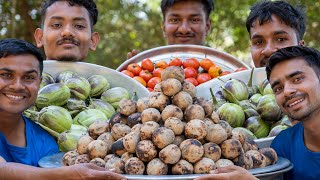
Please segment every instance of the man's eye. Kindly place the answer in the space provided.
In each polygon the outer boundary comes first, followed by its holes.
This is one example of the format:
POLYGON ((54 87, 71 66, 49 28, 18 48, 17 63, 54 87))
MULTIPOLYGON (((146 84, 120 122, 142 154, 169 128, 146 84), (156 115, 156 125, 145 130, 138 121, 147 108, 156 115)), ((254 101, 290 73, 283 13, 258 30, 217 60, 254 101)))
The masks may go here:
POLYGON ((55 28, 57 28, 61 27, 61 24, 57 23, 53 23, 51 26, 55 28))
POLYGON ((200 22, 202 20, 199 18, 194 18, 193 17, 192 22, 200 22))
POLYGON ((293 81, 296 83, 300 82, 303 78, 301 77, 296 77, 296 79, 295 77, 293 81))
POLYGON ((254 40, 253 43, 253 45, 259 45, 263 43, 263 40, 257 39, 259 40, 254 40))
POLYGON ((4 78, 8 78, 12 77, 12 74, 8 73, 4 73, 0 74, 0 76, 4 78))
POLYGON ((78 29, 84 29, 86 27, 82 25, 76 25, 74 26, 78 29))
POLYGON ((172 19, 169 19, 169 22, 172 23, 177 23, 179 20, 176 18, 172 19))
POLYGON ((288 40, 285 38, 277 38, 277 41, 282 42, 288 40))
POLYGON ((29 80, 34 80, 36 78, 34 76, 30 75, 24 77, 26 78, 24 79, 29 80))
POLYGON ((279 94, 282 90, 282 87, 276 87, 274 88, 273 89, 273 90, 275 94, 279 94))

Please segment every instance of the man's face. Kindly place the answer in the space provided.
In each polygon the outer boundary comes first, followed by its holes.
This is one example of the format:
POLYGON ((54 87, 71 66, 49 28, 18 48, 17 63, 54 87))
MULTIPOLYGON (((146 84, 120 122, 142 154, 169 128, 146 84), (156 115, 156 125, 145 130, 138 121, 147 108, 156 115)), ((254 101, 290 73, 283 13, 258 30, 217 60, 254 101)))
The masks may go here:
POLYGON ((292 119, 295 119, 301 121, 314 117, 318 116, 320 111, 320 85, 319 78, 314 71, 307 63, 303 58, 296 58, 281 62, 276 65, 271 72, 270 77, 270 83, 273 90, 275 94, 276 100, 282 111, 286 114, 292 119))
POLYGON ((260 26, 258 20, 256 20, 250 30, 251 52, 252 57, 255 67, 262 67, 266 66, 267 61, 270 55, 279 49, 290 46, 299 45, 303 45, 303 40, 299 41, 297 37, 297 33, 294 29, 287 25, 283 22, 276 16, 272 15, 271 21, 266 22, 260 26))
POLYGON ((91 29, 89 16, 88 12, 84 7, 76 5, 72 6, 69 5, 68 1, 58 1, 48 7, 45 15, 45 19, 43 25, 43 29, 37 29, 35 33, 35 38, 37 42, 37 47, 44 47, 44 49, 47 59, 55 60, 74 61, 80 61, 85 59, 87 55, 89 50, 95 50, 99 40, 99 36, 97 32, 92 33, 91 29))
POLYGON ((0 59, 0 112, 3 113, 20 114, 26 109, 34 105, 40 85, 41 79, 39 63, 35 56, 31 55, 24 55, 12 56, 12 55, 0 59))
POLYGON ((202 3, 198 1, 181 1, 176 3, 172 6, 168 8, 165 14, 163 25, 163 33, 168 45, 177 44, 186 44, 205 45, 205 38, 209 31, 211 27, 211 22, 207 17, 202 3))

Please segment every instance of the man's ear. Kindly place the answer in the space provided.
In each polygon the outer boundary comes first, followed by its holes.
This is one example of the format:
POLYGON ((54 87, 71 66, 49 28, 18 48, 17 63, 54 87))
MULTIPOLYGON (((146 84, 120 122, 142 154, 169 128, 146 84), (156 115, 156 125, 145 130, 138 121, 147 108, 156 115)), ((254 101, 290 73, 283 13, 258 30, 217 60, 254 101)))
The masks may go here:
POLYGON ((165 28, 165 23, 166 22, 162 21, 162 26, 161 26, 163 34, 163 37, 166 38, 166 34, 165 30, 166 26, 165 28))
POLYGON ((100 40, 100 37, 98 32, 93 32, 91 36, 91 41, 89 49, 90 47, 90 50, 95 51, 100 40))
POLYGON ((304 46, 305 44, 304 40, 300 40, 299 43, 300 46, 304 46))
POLYGON ((210 18, 208 18, 208 20, 206 22, 206 36, 210 33, 212 25, 210 18))
POLYGON ((42 37, 43 39, 43 30, 39 28, 37 28, 34 33, 34 37, 38 48, 42 48, 43 46, 42 37))

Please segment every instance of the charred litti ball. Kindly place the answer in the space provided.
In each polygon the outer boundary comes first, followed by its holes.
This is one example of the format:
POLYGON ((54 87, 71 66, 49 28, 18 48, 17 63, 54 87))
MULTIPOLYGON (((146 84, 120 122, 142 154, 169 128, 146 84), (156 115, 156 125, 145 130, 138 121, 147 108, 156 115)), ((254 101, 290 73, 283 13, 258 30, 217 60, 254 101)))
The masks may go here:
POLYGON ((210 115, 211 120, 215 123, 219 123, 220 119, 219 115, 216 111, 212 111, 211 116, 210 115))
POLYGON ((75 149, 74 151, 70 151, 65 153, 62 158, 62 162, 64 166, 68 166, 76 164, 75 163, 75 161, 77 157, 79 154, 75 149))
POLYGON ((137 108, 136 102, 130 99, 125 99, 125 98, 121 100, 120 99, 119 106, 117 109, 117 111, 126 116, 128 116, 136 112, 137 108))
POLYGON ((167 80, 165 79, 173 78, 178 80, 182 83, 185 79, 185 74, 183 68, 176 66, 170 66, 166 68, 161 72, 161 77, 162 81, 167 80))
POLYGON ((189 106, 193 104, 192 98, 189 93, 182 91, 180 91, 180 92, 173 96, 172 99, 172 104, 177 106, 183 111, 189 106))
POLYGON ((194 173, 197 174, 203 174, 208 173, 212 170, 216 169, 215 162, 211 159, 204 157, 202 159, 195 163, 194 168, 194 173))
POLYGON ((106 170, 113 170, 113 172, 121 174, 124 174, 125 170, 125 163, 121 158, 117 157, 113 157, 111 158, 106 162, 105 167, 106 170))
POLYGON ((215 162, 220 159, 221 155, 221 150, 220 146, 214 143, 210 142, 208 143, 207 143, 203 145, 204 149, 204 157, 210 158, 211 159, 215 162))
POLYGON ((191 82, 184 80, 184 82, 182 84, 182 91, 189 93, 192 98, 196 96, 196 88, 191 82))
POLYGON ((205 113, 203 108, 199 105, 191 105, 187 107, 184 112, 184 117, 186 122, 188 122, 194 119, 198 119, 203 120, 205 117, 205 113))
POLYGON ((171 144, 162 149, 159 153, 159 157, 164 163, 169 164, 173 164, 177 163, 180 159, 181 155, 181 151, 178 146, 174 144, 171 144))
POLYGON ((252 150, 258 150, 258 146, 256 142, 255 141, 251 139, 247 139, 244 143, 243 146, 244 152, 246 152, 252 150))
POLYGON ((185 129, 185 134, 187 138, 195 139, 200 140, 207 136, 207 127, 205 123, 202 120, 198 119, 193 119, 186 124, 185 129))
POLYGON ((168 96, 172 96, 179 92, 182 88, 182 85, 180 81, 176 79, 172 78, 168 78, 170 79, 166 79, 161 82, 161 90, 163 93, 164 94, 168 96))
POLYGON ((226 131, 225 130, 221 125, 217 124, 212 124, 214 125, 207 126, 207 135, 205 137, 206 140, 210 142, 212 142, 218 144, 219 144, 226 140, 228 136, 226 131))
POLYGON ((121 156, 126 152, 126 148, 125 150, 123 143, 123 138, 121 138, 119 139, 112 144, 111 149, 112 153, 118 155, 116 156, 121 156))
POLYGON ((111 132, 107 132, 102 134, 97 138, 97 140, 101 140, 105 142, 107 147, 107 151, 108 153, 111 152, 111 147, 115 140, 114 139, 111 134, 111 132))
POLYGON ((143 124, 138 124, 134 125, 131 129, 131 131, 139 132, 140 134, 141 125, 143 124))
POLYGON ((161 92, 150 92, 148 98, 149 96, 149 100, 148 104, 149 108, 155 108, 161 111, 165 108, 169 101, 169 100, 168 96, 165 95, 161 92))
POLYGON ((207 127, 212 125, 215 124, 210 118, 204 118, 203 121, 206 125, 207 127))
POLYGON ((173 142, 175 137, 174 133, 171 129, 164 127, 160 127, 154 131, 152 135, 152 141, 156 147, 161 149, 165 147, 173 142))
POLYGON ((103 159, 99 158, 95 158, 93 159, 88 163, 91 163, 103 168, 104 168, 106 163, 103 159))
POLYGON ((153 132, 161 126, 157 123, 153 121, 149 121, 147 122, 146 122, 141 125, 140 132, 140 139, 142 140, 146 140, 150 139, 151 140, 153 132))
POLYGON ((140 113, 145 109, 149 108, 149 98, 147 97, 143 97, 138 99, 136 105, 137 103, 137 112, 141 112, 140 113))
POLYGON ((174 133, 176 135, 181 135, 183 133, 185 126, 184 128, 184 123, 179 119, 175 117, 171 117, 167 119, 164 124, 164 127, 171 129, 174 133))
POLYGON ((228 159, 233 159, 237 157, 241 154, 244 153, 242 146, 239 140, 235 139, 227 139, 221 143, 221 150, 223 157, 227 158, 228 159))
POLYGON ((148 121, 150 121, 159 122, 161 119, 161 115, 158 109, 154 108, 148 108, 144 110, 143 110, 141 114, 141 122, 144 123, 148 121))
POLYGON ((182 153, 182 158, 186 160, 191 163, 194 163, 200 160, 202 157, 204 153, 204 149, 200 141, 199 141, 195 139, 188 139, 184 141, 180 144, 181 155, 182 153))
POLYGON ((166 175, 168 172, 168 168, 167 164, 163 163, 159 158, 156 158, 152 160, 147 164, 147 174, 150 175, 166 175))
POLYGON ((128 116, 127 121, 127 125, 132 128, 134 125, 141 123, 141 113, 139 112, 135 113, 134 113, 128 116))
POLYGON ((143 175, 145 169, 145 165, 144 164, 140 159, 136 157, 133 157, 129 159, 125 164, 125 170, 126 174, 133 175, 143 175))
POLYGON ((106 155, 108 150, 105 142, 101 140, 95 140, 90 143, 89 144, 87 148, 88 155, 91 159, 98 158, 104 158, 106 155))
POLYGON ((219 160, 215 162, 216 168, 225 167, 230 165, 234 165, 234 164, 231 160, 227 159, 219 159, 219 160))
POLYGON ((126 153, 122 154, 121 159, 126 163, 128 159, 132 158, 133 156, 134 158, 134 154, 128 152, 124 152, 126 153))
POLYGON ((233 159, 233 163, 238 166, 242 167, 248 170, 253 168, 253 161, 250 155, 249 155, 245 153, 241 154, 237 157, 238 158, 233 159))
POLYGON ((253 168, 257 168, 266 167, 267 165, 267 158, 263 154, 256 150, 249 150, 251 151, 247 151, 246 154, 250 155, 253 161, 253 168))
POLYGON ((159 82, 161 83, 157 83, 154 87, 153 91, 156 92, 162 92, 162 89, 161 84, 163 83, 159 82))
POLYGON ((131 132, 131 128, 128 126, 124 124, 116 123, 111 129, 111 133, 114 139, 117 140, 118 140, 118 139, 123 137, 131 132))
POLYGON ((109 121, 110 128, 112 128, 114 124, 120 123, 122 124, 126 124, 127 116, 124 115, 118 112, 115 112, 111 117, 109 121))
POLYGON ((211 117, 213 110, 213 104, 206 100, 202 97, 194 97, 193 100, 193 104, 195 104, 199 105, 203 108, 205 113, 205 117, 211 117))
POLYGON ((273 148, 267 147, 265 148, 259 149, 259 152, 263 154, 264 155, 265 155, 267 161, 267 165, 266 163, 267 167, 269 165, 275 164, 277 162, 278 158, 277 154, 273 148))
POLYGON ((89 163, 90 161, 90 159, 88 155, 86 154, 80 154, 82 155, 78 155, 75 160, 74 164, 89 163))
POLYGON ((139 159, 145 162, 148 162, 155 158, 157 155, 157 151, 155 145, 149 140, 141 140, 137 145, 136 150, 136 154, 139 159))
POLYGON ((105 156, 104 161, 107 162, 108 162, 108 160, 112 158, 117 157, 117 155, 113 154, 109 154, 105 156))
POLYGON ((171 117, 175 117, 179 119, 183 119, 183 111, 177 106, 173 105, 169 105, 165 107, 161 113, 161 117, 164 122, 169 118, 171 117))
POLYGON ((88 129, 88 132, 91 138, 96 139, 102 134, 109 131, 109 123, 105 121, 99 121, 101 120, 97 121, 96 121, 91 124, 88 129))
POLYGON ((175 136, 175 138, 172 144, 176 144, 174 145, 180 146, 181 143, 185 140, 186 140, 186 137, 183 135, 178 135, 180 136, 175 136))
POLYGON ((178 175, 191 174, 193 173, 194 169, 192 164, 185 160, 182 159, 172 167, 172 174, 178 175))
POLYGON ((231 139, 238 139, 243 147, 244 144, 245 142, 245 135, 239 131, 232 131, 231 139))
POLYGON ((123 138, 123 144, 126 150, 131 153, 135 153, 136 149, 136 147, 137 145, 140 140, 140 133, 138 132, 132 131, 123 138))
POLYGON ((87 153, 87 149, 88 145, 95 139, 91 138, 88 134, 81 136, 78 141, 77 146, 77 150, 79 154, 85 154, 87 153))
POLYGON ((219 120, 218 124, 222 126, 226 131, 227 132, 227 136, 230 137, 232 134, 232 130, 233 128, 231 126, 227 121, 223 120, 219 120))

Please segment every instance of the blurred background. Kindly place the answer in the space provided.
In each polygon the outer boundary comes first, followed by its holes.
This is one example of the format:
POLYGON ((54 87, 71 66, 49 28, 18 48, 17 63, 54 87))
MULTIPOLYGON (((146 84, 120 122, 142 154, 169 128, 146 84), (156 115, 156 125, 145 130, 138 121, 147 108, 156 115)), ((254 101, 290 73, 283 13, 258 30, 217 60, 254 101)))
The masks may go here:
MULTIPOLYGON (((162 17, 160 7, 160 0, 94 0, 97 4, 99 12, 99 17, 98 22, 95 26, 95 31, 100 32, 100 42, 96 52, 91 52, 85 62, 94 63, 116 69, 126 58, 127 53, 133 49, 137 49, 139 52, 160 46, 166 45, 162 35, 161 27, 162 17)), ((245 20, 249 13, 249 8, 256 0, 239 0, 233 1, 215 0, 215 9, 211 15, 212 23, 212 30, 210 34, 207 38, 207 46, 224 51, 251 65, 251 58, 249 50, 249 37, 245 25, 245 20)), ((34 43, 33 33, 36 28, 40 26, 40 21, 39 10, 43 0, 0 0, 0 38, 17 38, 26 40, 34 43)), ((304 38, 306 45, 315 48, 320 49, 320 42, 316 43, 320 38, 319 27, 320 29, 320 0, 287 0, 295 5, 304 5, 308 17, 306 34, 304 38)))

